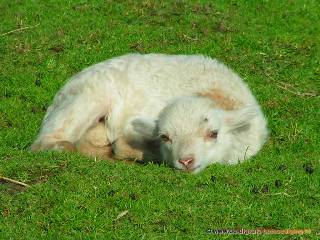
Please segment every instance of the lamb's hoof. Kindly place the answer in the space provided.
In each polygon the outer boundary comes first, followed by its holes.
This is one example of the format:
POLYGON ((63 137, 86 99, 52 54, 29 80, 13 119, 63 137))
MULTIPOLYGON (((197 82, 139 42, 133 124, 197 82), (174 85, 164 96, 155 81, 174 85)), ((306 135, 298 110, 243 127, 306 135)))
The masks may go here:
POLYGON ((31 151, 34 152, 41 151, 41 144, 39 143, 33 143, 30 148, 31 151))

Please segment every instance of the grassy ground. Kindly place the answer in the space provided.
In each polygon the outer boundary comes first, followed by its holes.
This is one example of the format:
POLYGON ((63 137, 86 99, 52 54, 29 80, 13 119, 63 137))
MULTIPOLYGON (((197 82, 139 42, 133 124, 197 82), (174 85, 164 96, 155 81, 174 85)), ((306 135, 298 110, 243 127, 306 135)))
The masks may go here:
MULTIPOLYGON (((312 234, 300 236, 277 236, 280 239, 316 239, 320 228, 320 179, 319 128, 320 28, 320 5, 318 1, 147 1, 57 1, 0 0, 0 174, 32 185, 24 192, 5 184, 0 185, 0 239, 95 239, 114 238, 177 239, 208 238, 233 239, 234 235, 215 236, 208 233, 208 229, 261 228, 288 229, 312 229, 312 234), (71 75, 91 64, 129 52, 156 52, 178 54, 205 54, 219 59, 234 69, 246 80, 259 101, 268 119, 271 135, 265 147, 255 158, 241 165, 231 166, 213 165, 197 176, 175 171, 167 167, 150 164, 146 166, 93 160, 76 154, 58 153, 30 153, 28 149, 38 130, 46 109, 57 91, 71 75)), ((235 236, 245 238, 274 239, 276 236, 251 236, 235 236)))

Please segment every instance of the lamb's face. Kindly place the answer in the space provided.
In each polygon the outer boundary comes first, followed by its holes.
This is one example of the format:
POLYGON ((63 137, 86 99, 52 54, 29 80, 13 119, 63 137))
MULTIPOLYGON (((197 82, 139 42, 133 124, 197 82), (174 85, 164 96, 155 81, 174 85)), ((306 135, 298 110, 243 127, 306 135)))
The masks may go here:
POLYGON ((174 168, 194 173, 199 172, 212 163, 219 162, 227 162, 233 150, 234 136, 238 134, 249 126, 251 120, 255 117, 257 112, 255 107, 247 107, 239 110, 227 111, 217 108, 212 100, 204 97, 184 97, 177 99, 165 107, 159 115, 159 119, 155 121, 148 119, 137 118, 132 121, 133 128, 137 134, 136 139, 158 139, 160 142, 160 150, 163 160, 174 168))
POLYGON ((214 103, 209 99, 198 97, 185 97, 177 100, 163 109, 159 116, 158 123, 158 134, 160 141, 160 147, 163 159, 170 165, 175 168, 196 173, 202 170, 211 163, 215 162, 219 162, 228 154, 228 150, 231 146, 229 135, 225 130, 223 125, 224 115, 222 110, 214 109, 214 103))

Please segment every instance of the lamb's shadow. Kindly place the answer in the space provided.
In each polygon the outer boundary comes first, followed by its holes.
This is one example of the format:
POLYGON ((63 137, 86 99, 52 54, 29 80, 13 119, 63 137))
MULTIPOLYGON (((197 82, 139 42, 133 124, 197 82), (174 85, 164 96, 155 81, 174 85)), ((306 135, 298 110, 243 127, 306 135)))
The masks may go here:
POLYGON ((133 142, 128 142, 129 145, 133 148, 140 150, 142 153, 142 159, 136 160, 138 159, 128 159, 128 160, 138 164, 145 165, 149 164, 150 163, 154 164, 159 165, 163 164, 163 161, 161 159, 160 148, 160 144, 159 140, 150 140, 143 142, 143 144, 139 143, 140 144, 133 142))

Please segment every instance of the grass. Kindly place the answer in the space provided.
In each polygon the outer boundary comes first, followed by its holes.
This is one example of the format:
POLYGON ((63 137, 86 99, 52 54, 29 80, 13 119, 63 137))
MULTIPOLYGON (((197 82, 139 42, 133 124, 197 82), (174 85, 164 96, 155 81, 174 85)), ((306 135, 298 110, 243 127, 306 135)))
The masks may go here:
POLYGON ((27 183, 32 186, 22 192, 6 184, 0 185, 0 239, 105 239, 109 238, 184 239, 202 238, 237 239, 318 239, 316 233, 320 231, 320 167, 319 138, 320 36, 320 6, 317 1, 221 1, 97 1, 61 1, 57 0, 41 1, 0 1, 0 175, 27 183), (145 166, 92 160, 77 154, 47 152, 41 153, 32 153, 27 150, 37 133, 46 109, 57 91, 70 76, 87 66, 128 52, 186 54, 203 54, 218 58, 239 73, 249 85, 260 103, 268 119, 271 136, 265 147, 255 158, 236 166, 213 165, 197 176, 175 171, 167 167, 150 164, 145 166), (271 235, 248 236, 218 235, 209 234, 207 229, 232 229, 236 228, 311 229, 311 234, 299 236, 271 235))

